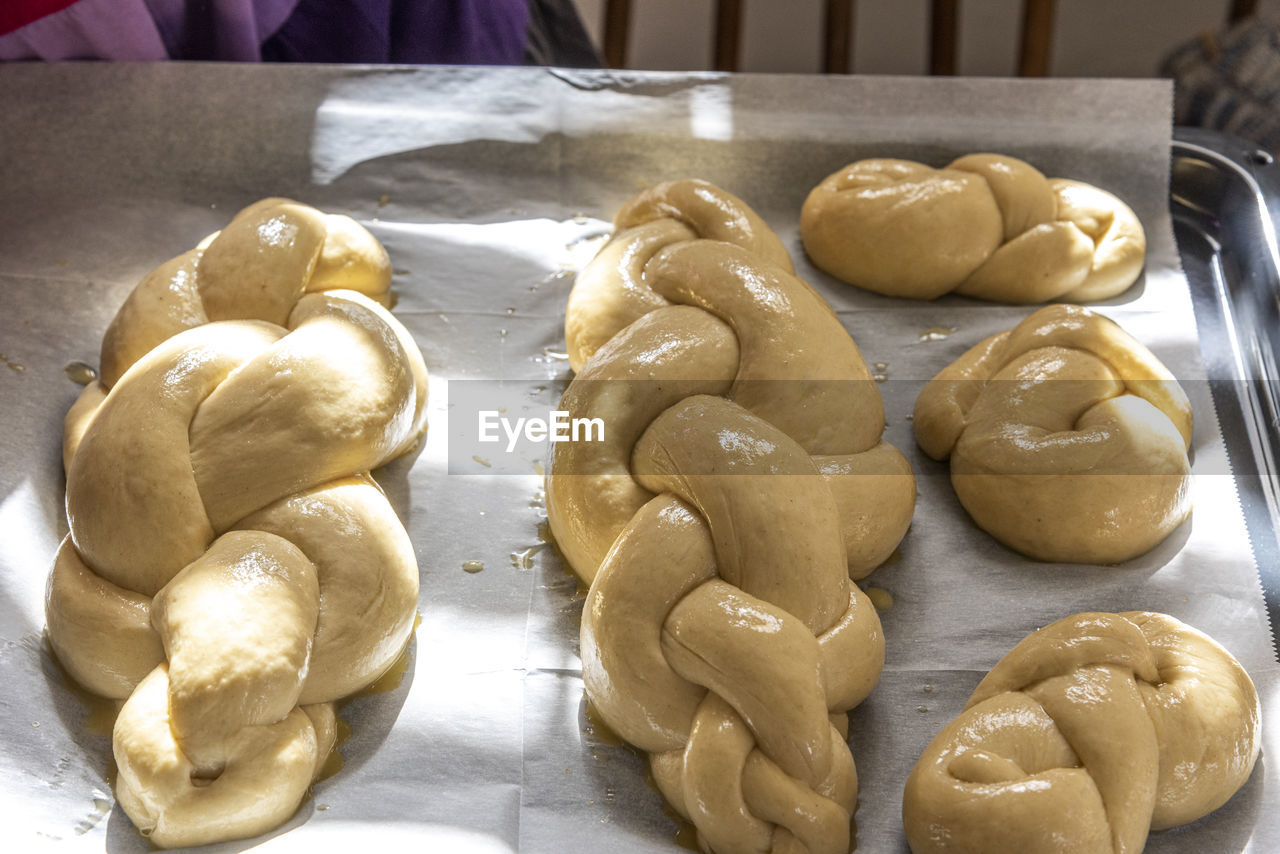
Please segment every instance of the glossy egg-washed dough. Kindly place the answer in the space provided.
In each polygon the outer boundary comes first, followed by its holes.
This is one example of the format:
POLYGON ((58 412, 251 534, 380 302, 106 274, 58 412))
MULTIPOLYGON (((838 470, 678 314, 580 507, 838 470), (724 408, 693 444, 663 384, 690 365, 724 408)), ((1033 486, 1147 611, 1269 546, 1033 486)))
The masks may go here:
POLYGON ((923 753, 905 784, 902 818, 913 854, 989 854, 994 851, 1032 854, 1135 854, 1143 849, 1149 831, 1190 823, 1223 805, 1249 779, 1260 748, 1260 706, 1255 687, 1242 666, 1213 639, 1170 616, 1150 612, 1080 613, 1048 625, 1019 642, 982 680, 959 717, 942 729, 923 753))
POLYGON ((1106 317, 1077 306, 1053 305, 1035 311, 1013 329, 983 340, 938 374, 922 391, 914 407, 913 424, 918 445, 935 460, 950 459, 951 479, 960 502, 979 526, 1018 552, 1044 561, 1113 564, 1141 555, 1163 541, 1191 511, 1189 450, 1193 424, 1190 402, 1171 372, 1145 347, 1106 317))
POLYGON ((355 221, 282 199, 266 199, 243 210, 220 232, 146 276, 122 305, 102 341, 101 380, 87 387, 66 418, 64 448, 69 535, 61 545, 48 585, 46 606, 49 644, 70 675, 89 691, 123 702, 113 731, 117 799, 139 830, 160 847, 185 846, 260 834, 292 816, 335 742, 334 701, 361 689, 387 670, 409 641, 417 605, 418 571, 409 535, 368 471, 412 449, 425 429, 426 369, 410 334, 388 313, 390 264, 383 247, 355 221))
POLYGON ((1113 194, 1083 182, 1045 176, 1025 161, 1004 155, 981 153, 961 157, 940 170, 909 160, 871 159, 854 162, 824 179, 807 197, 801 212, 801 234, 806 251, 818 267, 849 284, 890 296, 931 299, 950 292, 1005 303, 1028 304, 1060 299, 1073 302, 1101 301, 1125 291, 1137 278, 1144 264, 1146 244, 1144 230, 1132 210, 1113 194))
POLYGON ((902 454, 881 440, 884 418, 880 394, 854 342, 824 300, 796 275, 779 239, 743 201, 703 181, 678 181, 655 186, 630 200, 615 217, 615 235, 576 280, 566 315, 567 346, 575 376, 560 405, 574 417, 602 418, 605 441, 556 444, 547 483, 548 516, 558 544, 579 577, 590 584, 580 629, 583 672, 588 697, 609 728, 648 754, 655 782, 676 811, 691 821, 704 848, 717 852, 848 852, 857 787, 845 712, 865 698, 878 679, 885 650, 878 618, 867 596, 853 583, 888 557, 908 528, 915 499, 915 480, 902 454))

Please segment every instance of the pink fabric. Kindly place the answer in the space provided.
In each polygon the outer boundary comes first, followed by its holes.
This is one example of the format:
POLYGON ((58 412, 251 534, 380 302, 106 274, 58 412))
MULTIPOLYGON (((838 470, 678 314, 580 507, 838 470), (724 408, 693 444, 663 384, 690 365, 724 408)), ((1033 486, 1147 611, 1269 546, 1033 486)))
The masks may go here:
POLYGON ((298 0, 78 0, 71 5, 0 36, 0 61, 92 59, 146 61, 170 59, 213 59, 251 61, 259 59, 260 44, 276 32, 296 6, 298 0))
POLYGON ((58 11, 77 1, 75 0, 5 0, 0 6, 0 34, 11 32, 34 21, 58 11))
POLYGON ((144 0, 80 0, 73 5, 37 20, 13 32, 0 36, 0 60, 34 59, 57 60, 92 58, 140 60, 161 60, 169 57, 144 0))

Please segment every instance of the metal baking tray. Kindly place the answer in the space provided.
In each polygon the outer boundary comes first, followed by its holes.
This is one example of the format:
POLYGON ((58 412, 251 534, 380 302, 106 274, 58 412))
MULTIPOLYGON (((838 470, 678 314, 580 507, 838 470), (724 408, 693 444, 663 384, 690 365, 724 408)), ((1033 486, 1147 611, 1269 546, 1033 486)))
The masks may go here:
POLYGON ((1170 206, 1176 240, 1192 294, 1206 368, 1257 563, 1278 657, 1280 649, 1274 630, 1280 625, 1280 479, 1277 475, 1280 446, 1280 248, 1275 227, 1280 209, 1280 167, 1269 153, 1244 140, 1202 129, 1176 128, 1171 149, 1170 206))
MULTIPOLYGON (((63 850, 145 851, 145 844, 113 801, 104 775, 110 740, 84 727, 85 710, 60 680, 41 641, 40 590, 62 526, 59 423, 77 388, 63 373, 69 359, 92 361, 103 329, 126 291, 147 269, 225 222, 224 215, 264 193, 288 195, 374 223, 403 273, 400 312, 412 321, 437 381, 491 375, 559 378, 562 313, 546 307, 568 294, 560 249, 595 226, 575 216, 609 215, 627 194, 677 167, 722 183, 794 230, 796 190, 821 178, 824 160, 891 139, 904 155, 939 158, 957 146, 1010 138, 1072 176, 1104 171, 1124 188, 1164 172, 1168 147, 1167 91, 1136 82, 872 79, 783 76, 561 75, 526 69, 446 69, 71 64, 2 68, 0 145, 14 165, 0 186, 0 351, 14 360, 4 369, 0 498, 11 496, 5 583, 22 595, 0 596, 0 676, 9 688, 0 703, 0 790, 17 824, 63 850), (1143 140, 1141 148, 1117 158, 1116 138, 1143 140)), ((354 733, 343 749, 344 766, 291 821, 268 838, 220 846, 339 850, 359 845, 477 851, 674 850, 659 796, 645 785, 640 757, 610 743, 587 719, 573 647, 581 605, 572 579, 534 532, 542 517, 535 477, 452 476, 418 462, 413 483, 398 474, 391 487, 421 536, 424 617, 404 679, 393 691, 355 701, 343 712, 354 733), (470 575, 460 565, 478 557, 490 568, 470 575)), ((1273 225, 1279 178, 1252 146, 1209 133, 1179 130, 1173 147, 1171 208, 1202 342, 1175 352, 1197 377, 1202 350, 1274 627, 1278 613, 1280 531, 1275 386, 1277 253, 1273 225)), ((899 788, 922 744, 959 709, 986 667, 1025 633, 1023 626, 1073 602, 1148 607, 1169 605, 1231 622, 1233 611, 1205 592, 1217 582, 1209 572, 1079 572, 1055 586, 1053 576, 1026 576, 1028 593, 984 600, 981 615, 1014 613, 1007 626, 976 620, 962 640, 936 629, 942 617, 966 618, 956 601, 1015 575, 996 547, 985 548, 961 574, 936 574, 923 546, 940 521, 923 514, 906 556, 884 574, 900 604, 884 614, 900 637, 918 637, 895 647, 916 666, 888 670, 853 728, 865 796, 858 815, 859 851, 902 851, 899 788), (1048 586, 1065 587, 1063 602, 1039 594, 1048 586)), ((1275 850, 1280 831, 1262 799, 1275 790, 1273 762, 1212 823, 1168 834, 1164 851, 1275 850)), ((890 354, 899 389, 918 379, 877 297, 835 290, 871 359, 890 354)), ((947 302, 910 307, 915 364, 930 366, 965 336, 917 347, 917 331, 960 309, 968 336, 1004 309, 947 302)), ((1249 646, 1272 718, 1274 634, 1249 646)), ((1226 552, 1253 581, 1240 524, 1226 552)), ((1166 320, 1125 303, 1117 308, 1154 327, 1166 320)), ((896 444, 911 451, 910 424, 899 416, 896 444)), ((1163 181, 1143 212, 1164 215, 1163 181)), ((1160 250, 1177 263, 1161 218, 1160 250)), ((1198 540, 1216 539, 1206 512, 1198 540)))

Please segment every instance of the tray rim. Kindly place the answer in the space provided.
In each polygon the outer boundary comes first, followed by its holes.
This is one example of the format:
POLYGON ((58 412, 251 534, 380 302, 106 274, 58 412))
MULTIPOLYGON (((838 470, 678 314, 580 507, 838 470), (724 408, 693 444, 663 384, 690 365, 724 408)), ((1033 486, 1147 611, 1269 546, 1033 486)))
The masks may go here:
POLYGON ((1280 425, 1275 416, 1280 380, 1274 359, 1280 351, 1280 327, 1259 329, 1241 325, 1258 320, 1237 297, 1276 301, 1280 296, 1280 248, 1276 225, 1280 208, 1280 166, 1269 152, 1240 137, 1201 128, 1175 127, 1171 141, 1170 212, 1179 253, 1192 293, 1203 358, 1230 365, 1231 376, 1209 378, 1210 389, 1246 523, 1268 617, 1275 660, 1280 663, 1280 483, 1276 462, 1280 457, 1280 425), (1212 170, 1234 186, 1219 187, 1232 204, 1228 211, 1193 197, 1195 190, 1179 182, 1180 166, 1212 170), (1272 359, 1250 359, 1241 337, 1266 345, 1272 359), (1204 333, 1205 325, 1226 332, 1226 341, 1204 333), (1209 248, 1209 258, 1190 245, 1191 236, 1209 248), (1262 243, 1248 241, 1256 235, 1262 243))

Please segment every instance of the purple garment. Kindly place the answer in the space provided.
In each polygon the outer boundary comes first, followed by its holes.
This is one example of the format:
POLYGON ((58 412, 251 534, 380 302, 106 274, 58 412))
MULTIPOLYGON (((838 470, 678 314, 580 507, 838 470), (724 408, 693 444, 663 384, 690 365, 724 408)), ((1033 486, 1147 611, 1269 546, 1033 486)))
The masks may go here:
POLYGON ((261 44, 281 27, 297 6, 299 0, 145 0, 163 38, 170 57, 174 59, 207 60, 259 61, 261 44))
POLYGON ((521 64, 524 58, 529 14, 528 0, 322 0, 300 0, 292 16, 263 47, 262 59, 278 61, 438 64, 521 64))
POLYGON ((146 61, 170 59, 207 59, 258 60, 261 43, 278 29, 293 10, 299 0, 82 0, 0 37, 0 60, 41 59, 45 60, 90 59, 146 61))
POLYGON ((47 59, 96 59, 144 61, 170 59, 256 61, 476 64, 521 64, 524 59, 530 0, 79 0, 72 5, 0 37, 0 60, 47 59))

